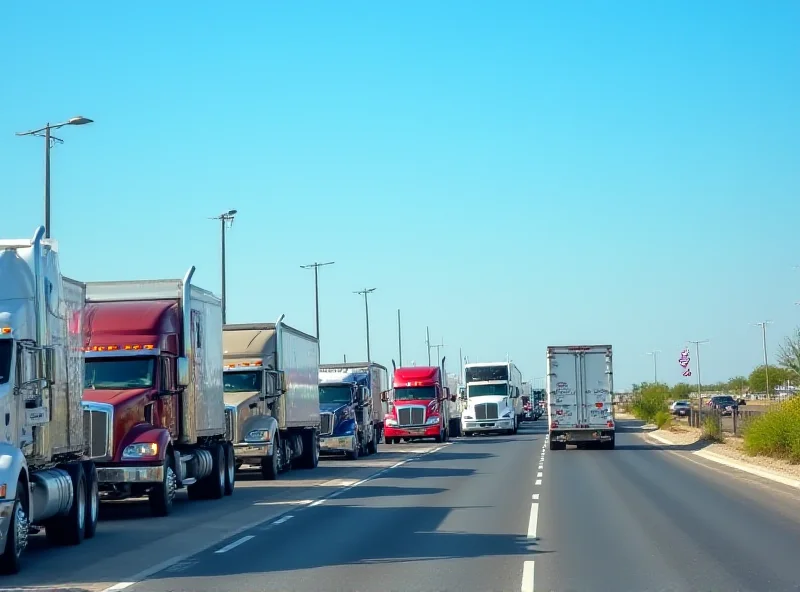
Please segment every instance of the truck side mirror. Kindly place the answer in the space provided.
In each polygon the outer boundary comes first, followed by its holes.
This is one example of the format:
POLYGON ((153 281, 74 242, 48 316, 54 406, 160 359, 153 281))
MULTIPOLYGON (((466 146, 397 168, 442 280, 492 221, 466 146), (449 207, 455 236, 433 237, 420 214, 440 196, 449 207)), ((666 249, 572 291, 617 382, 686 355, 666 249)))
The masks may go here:
POLYGON ((388 389, 387 391, 383 391, 380 393, 380 397, 382 402, 388 402, 389 400, 388 396, 389 392, 388 389))
POLYGON ((51 384, 55 382, 55 353, 53 349, 48 348, 43 351, 45 358, 45 379, 48 384, 51 384))
POLYGON ((286 385, 286 379, 284 371, 278 371, 277 378, 278 390, 280 394, 284 394, 287 390, 286 385))
POLYGON ((178 357, 176 361, 177 371, 177 385, 182 388, 188 387, 190 383, 190 371, 189 362, 188 358, 184 357, 178 357))
POLYGON ((454 394, 451 394, 450 397, 450 401, 452 402, 456 402, 457 398, 458 397, 454 394))

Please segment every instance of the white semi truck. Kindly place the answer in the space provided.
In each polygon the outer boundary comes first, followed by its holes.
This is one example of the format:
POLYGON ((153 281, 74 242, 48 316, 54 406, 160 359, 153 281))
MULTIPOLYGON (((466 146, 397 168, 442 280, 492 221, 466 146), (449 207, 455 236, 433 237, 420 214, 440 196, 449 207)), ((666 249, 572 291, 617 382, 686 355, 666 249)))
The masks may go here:
POLYGON ((550 450, 564 450, 567 444, 575 444, 581 449, 593 443, 605 449, 615 449, 615 424, 613 416, 613 386, 612 347, 608 345, 578 345, 574 346, 548 346, 547 351, 547 382, 549 437, 550 450))
POLYGON ((464 368, 466 387, 465 398, 465 407, 461 417, 461 431, 463 435, 470 436, 482 432, 502 432, 508 434, 516 433, 523 413, 522 396, 522 375, 514 363, 508 362, 466 364, 464 368))
POLYGON ((93 461, 88 457, 84 434, 84 417, 81 403, 84 375, 84 356, 82 338, 85 285, 61 276, 56 241, 43 239, 44 227, 39 227, 31 240, 0 240, 0 416, 4 417, 0 446, 0 570, 5 573, 18 573, 29 535, 44 527, 48 541, 61 545, 74 545, 94 536, 97 526, 99 502, 97 472, 93 461))

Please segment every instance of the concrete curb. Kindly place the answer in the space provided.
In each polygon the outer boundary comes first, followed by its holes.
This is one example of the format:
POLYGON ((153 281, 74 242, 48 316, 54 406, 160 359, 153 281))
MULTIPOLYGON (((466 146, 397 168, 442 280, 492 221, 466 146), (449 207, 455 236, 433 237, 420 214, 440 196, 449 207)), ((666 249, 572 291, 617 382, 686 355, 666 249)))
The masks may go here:
MULTIPOLYGON (((799 489, 800 489, 800 480, 785 476, 769 470, 760 468, 748 463, 743 463, 709 451, 700 450, 698 451, 693 451, 692 454, 711 461, 766 479, 799 489)), ((675 443, 655 434, 647 434, 647 436, 667 446, 675 446, 675 443)))

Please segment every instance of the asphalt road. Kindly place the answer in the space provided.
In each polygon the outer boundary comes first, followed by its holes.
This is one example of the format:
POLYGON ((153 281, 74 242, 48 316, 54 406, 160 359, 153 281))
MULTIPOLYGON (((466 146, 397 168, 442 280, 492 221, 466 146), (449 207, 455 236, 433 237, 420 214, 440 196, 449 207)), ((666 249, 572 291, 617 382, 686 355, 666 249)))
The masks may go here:
POLYGON ((73 549, 48 549, 34 555, 37 569, 26 569, 27 585, 62 583, 46 590, 123 590, 127 592, 402 591, 667 591, 800 591, 800 491, 712 463, 689 452, 648 443, 631 422, 624 423, 614 451, 582 450, 548 451, 544 438, 545 422, 539 421, 514 436, 463 438, 444 446, 420 444, 383 447, 370 466, 352 467, 345 461, 325 461, 317 471, 298 471, 270 487, 255 479, 225 502, 187 503, 171 518, 102 522, 108 534, 73 549), (69 559, 82 576, 68 581, 69 559), (66 581, 85 582, 79 587, 66 588, 66 581), (310 485, 309 476, 317 472, 318 485, 310 485), (131 529, 133 538, 117 531, 131 529))

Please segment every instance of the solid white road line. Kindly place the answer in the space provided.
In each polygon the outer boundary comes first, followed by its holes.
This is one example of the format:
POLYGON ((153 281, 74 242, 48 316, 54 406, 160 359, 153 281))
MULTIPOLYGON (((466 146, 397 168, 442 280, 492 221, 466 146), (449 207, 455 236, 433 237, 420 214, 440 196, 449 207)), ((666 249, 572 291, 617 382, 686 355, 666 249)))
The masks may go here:
POLYGON ((254 538, 254 535, 247 535, 228 545, 216 551, 215 550, 215 554, 225 553, 254 538))
POLYGON ((542 483, 542 479, 538 479, 535 481, 535 485, 540 486, 542 483))
POLYGON ((531 511, 529 521, 527 536, 530 539, 536 539, 537 535, 538 515, 539 503, 531 503, 531 511))
POLYGON ((534 592, 534 566, 535 562, 532 560, 526 560, 523 564, 523 569, 521 587, 521 592, 534 592))

